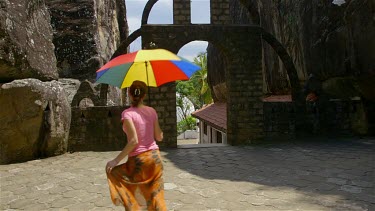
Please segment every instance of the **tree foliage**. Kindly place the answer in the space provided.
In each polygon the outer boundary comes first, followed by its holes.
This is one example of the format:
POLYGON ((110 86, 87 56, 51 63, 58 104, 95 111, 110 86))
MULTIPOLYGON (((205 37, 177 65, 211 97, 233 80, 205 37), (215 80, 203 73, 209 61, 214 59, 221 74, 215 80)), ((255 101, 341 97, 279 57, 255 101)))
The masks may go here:
POLYGON ((176 103, 181 112, 180 117, 181 121, 177 125, 179 134, 187 130, 191 130, 195 128, 196 124, 195 118, 191 117, 188 111, 191 110, 188 103, 184 102, 184 99, 188 99, 193 105, 195 110, 202 108, 206 104, 212 103, 211 91, 208 84, 207 79, 207 52, 203 52, 198 54, 198 56, 194 58, 194 63, 202 68, 193 74, 189 81, 182 81, 178 82, 176 87, 177 95, 177 99, 176 103))
POLYGON ((198 54, 198 56, 194 58, 194 63, 202 68, 198 71, 196 71, 188 81, 181 81, 177 83, 176 90, 180 95, 180 96, 185 97, 190 100, 193 104, 195 110, 202 108, 206 104, 212 103, 211 91, 208 84, 207 79, 207 52, 203 52, 198 54))
POLYGON ((177 130, 178 134, 180 134, 186 131, 187 130, 191 130, 195 129, 196 125, 196 119, 191 116, 188 116, 188 117, 184 119, 177 123, 177 130))

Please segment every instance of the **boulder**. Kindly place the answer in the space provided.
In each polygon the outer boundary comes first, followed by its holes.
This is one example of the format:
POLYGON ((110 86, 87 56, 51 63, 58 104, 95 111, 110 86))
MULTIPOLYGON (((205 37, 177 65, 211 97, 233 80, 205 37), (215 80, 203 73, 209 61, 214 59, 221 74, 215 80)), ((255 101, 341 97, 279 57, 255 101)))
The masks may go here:
MULTIPOLYGON (((76 79, 68 78, 61 78, 57 81, 62 85, 67 96, 67 97, 69 104, 72 104, 73 99, 79 89, 80 86, 82 82, 76 79)), ((118 106, 122 104, 121 101, 121 91, 119 88, 115 87, 108 87, 108 89, 106 89, 105 93, 107 93, 106 102, 102 102, 105 104, 99 104, 96 106, 118 106)), ((94 87, 96 91, 100 92, 101 86, 101 84, 93 84, 94 87)))
POLYGON ((39 79, 43 81, 57 79, 58 75, 56 63, 56 58, 54 52, 54 46, 52 42, 52 28, 50 23, 51 19, 48 11, 43 0, 8 0, 1 1, 0 10, 0 82, 9 82, 16 79, 33 78, 39 79))
POLYGON ((63 87, 67 97, 67 99, 70 105, 72 103, 73 99, 76 94, 78 89, 79 89, 81 83, 80 81, 76 79, 66 78, 60 78, 58 81, 63 87))
POLYGON ((16 80, 10 83, 2 84, 0 90, 0 104, 2 109, 0 111, 0 135, 0 164, 26 161, 38 158, 59 155, 66 152, 68 140, 71 118, 71 109, 64 90, 61 84, 57 81, 45 82, 35 79, 25 79, 21 80, 16 80))

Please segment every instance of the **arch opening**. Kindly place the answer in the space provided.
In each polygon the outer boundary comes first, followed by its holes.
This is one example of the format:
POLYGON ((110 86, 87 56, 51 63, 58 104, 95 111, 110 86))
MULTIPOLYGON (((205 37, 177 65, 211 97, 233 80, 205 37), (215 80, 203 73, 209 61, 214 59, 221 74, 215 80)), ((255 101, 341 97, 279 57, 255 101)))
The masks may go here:
MULTIPOLYGON (((162 1, 126 1, 127 13, 127 18, 129 29, 129 34, 135 33, 140 28, 142 24, 173 24, 173 0, 164 0, 162 1), (143 20, 146 16, 147 20, 143 20)), ((141 37, 137 37, 135 40, 130 43, 129 47, 129 51, 132 52, 142 49, 141 37)))
POLYGON ((211 14, 210 7, 210 0, 191 0, 191 23, 194 24, 210 24, 210 18, 211 14))
MULTIPOLYGON (((213 92, 213 86, 207 81, 210 74, 216 74, 216 72, 212 73, 208 70, 207 65, 208 65, 207 52, 208 46, 214 46, 214 44, 204 41, 191 41, 181 47, 177 55, 183 54, 188 55, 186 59, 191 61, 202 67, 202 70, 196 72, 189 81, 177 82, 176 89, 176 106, 177 128, 177 147, 184 147, 192 145, 207 144, 227 144, 226 135, 226 104, 222 102, 214 105, 213 92), (207 113, 206 109, 210 110, 207 112, 218 112, 214 115, 206 115, 210 118, 201 118, 207 113), (219 121, 215 121, 216 117, 219 121)), ((225 76, 223 82, 225 85, 225 76)), ((224 56, 224 53, 219 54, 224 56)), ((219 58, 221 59, 226 60, 225 58, 219 58)), ((216 49, 220 52, 219 48, 216 49)))
POLYGON ((89 98, 83 98, 79 103, 79 108, 83 109, 89 107, 93 107, 94 105, 93 101, 89 98))

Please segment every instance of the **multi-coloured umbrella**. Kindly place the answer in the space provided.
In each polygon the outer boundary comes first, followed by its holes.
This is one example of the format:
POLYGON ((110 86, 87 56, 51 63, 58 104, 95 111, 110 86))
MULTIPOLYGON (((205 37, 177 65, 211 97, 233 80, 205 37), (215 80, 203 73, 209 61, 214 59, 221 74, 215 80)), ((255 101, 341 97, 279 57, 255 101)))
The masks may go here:
POLYGON ((185 59, 176 55, 168 50, 162 49, 153 49, 149 50, 141 50, 131 53, 121 55, 111 60, 97 71, 96 82, 108 84, 121 88, 129 87, 133 81, 138 80, 145 82, 148 86, 157 87, 166 83, 181 80, 188 80, 195 72, 201 68, 185 59))

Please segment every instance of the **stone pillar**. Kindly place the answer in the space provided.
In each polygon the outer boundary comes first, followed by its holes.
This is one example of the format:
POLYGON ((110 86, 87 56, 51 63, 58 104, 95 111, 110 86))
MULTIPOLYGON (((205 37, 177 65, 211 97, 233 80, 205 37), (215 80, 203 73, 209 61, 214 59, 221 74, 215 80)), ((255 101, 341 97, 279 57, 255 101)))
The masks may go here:
MULTIPOLYGON (((152 107, 157 111, 159 119, 160 126, 164 134, 164 138, 162 142, 158 143, 159 146, 166 147, 177 148, 177 131, 176 98, 176 86, 175 82, 170 82, 172 83, 165 84, 160 87, 154 88, 151 87, 147 96, 144 102, 152 107)), ((159 26, 150 26, 144 27, 143 25, 144 34, 142 37, 143 48, 149 49, 152 48, 162 48, 167 49, 173 53, 177 54, 178 48, 176 48, 178 39, 174 39, 175 34, 181 34, 186 29, 184 26, 180 27, 179 33, 177 32, 171 33, 171 30, 163 29, 158 33, 159 26), (152 46, 147 45, 152 42, 155 44, 152 46)), ((185 2, 184 0, 179 2, 185 2)))
POLYGON ((261 37, 260 33, 255 33, 244 28, 244 30, 236 31, 231 40, 233 41, 233 46, 230 53, 234 55, 229 63, 226 74, 228 92, 227 111, 227 129, 228 143, 233 145, 253 143, 263 138, 263 101, 262 103, 263 89, 262 56, 262 50, 261 37), (241 38, 241 36, 246 36, 246 39, 241 38))
POLYGON ((148 96, 151 100, 145 99, 145 103, 150 105, 152 107, 157 111, 161 128, 164 134, 164 138, 162 142, 157 144, 160 146, 171 147, 177 147, 177 129, 176 106, 176 86, 174 82, 172 82, 157 88, 150 88, 150 92, 148 96))
POLYGON ((211 24, 230 24, 231 22, 229 8, 230 8, 229 4, 229 0, 211 0, 210 2, 211 20, 211 24))
POLYGON ((173 3, 173 23, 176 24, 191 24, 191 2, 186 0, 174 0, 173 3))

